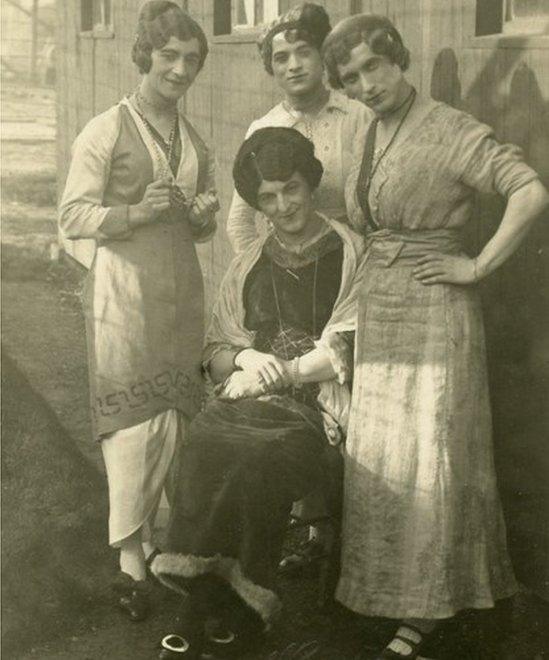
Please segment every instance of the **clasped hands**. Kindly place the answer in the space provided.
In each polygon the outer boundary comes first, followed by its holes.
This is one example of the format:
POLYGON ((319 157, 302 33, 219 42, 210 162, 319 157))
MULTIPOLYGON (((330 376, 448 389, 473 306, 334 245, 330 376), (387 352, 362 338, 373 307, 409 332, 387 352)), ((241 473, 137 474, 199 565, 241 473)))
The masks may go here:
MULTIPOLYGON (((163 178, 149 184, 140 203, 134 206, 131 215, 135 225, 143 224, 158 219, 162 214, 173 206, 173 189, 174 183, 168 178, 163 178)), ((196 196, 187 202, 187 211, 186 218, 194 229, 200 229, 206 225, 214 213, 220 209, 216 191, 210 188, 209 190, 196 196)))
POLYGON ((256 397, 285 388, 292 384, 290 362, 268 353, 263 353, 249 347, 238 353, 235 359, 235 366, 239 368, 231 374, 225 383, 220 398, 235 399, 247 397, 256 397))

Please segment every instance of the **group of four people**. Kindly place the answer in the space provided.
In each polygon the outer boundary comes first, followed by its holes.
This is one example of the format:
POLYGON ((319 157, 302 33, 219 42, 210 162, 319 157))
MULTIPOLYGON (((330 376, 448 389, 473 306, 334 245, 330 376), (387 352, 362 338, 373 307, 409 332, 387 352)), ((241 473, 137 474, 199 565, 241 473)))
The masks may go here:
POLYGON ((457 109, 421 96, 404 76, 411 56, 390 20, 378 15, 351 16, 332 29, 324 8, 308 2, 293 9, 265 28, 260 41, 261 60, 284 94, 284 100, 251 126, 233 164, 235 190, 226 229, 237 254, 224 277, 204 341, 202 279, 194 245, 213 236, 217 209, 212 154, 177 105, 204 64, 209 47, 200 25, 171 1, 151 0, 141 9, 132 56, 143 77, 137 90, 89 123, 76 140, 60 212, 60 225, 67 239, 94 238, 97 247, 84 294, 93 421, 106 463, 110 500, 109 543, 120 548, 119 602, 134 620, 146 615, 147 601, 143 586, 149 569, 165 584, 185 594, 181 631, 164 639, 162 657, 238 657, 260 641, 281 607, 274 584, 291 505, 315 493, 324 493, 327 508, 338 508, 337 459, 344 457, 341 571, 336 598, 362 615, 391 617, 402 622, 379 658, 415 658, 438 621, 466 608, 486 608, 516 591, 494 474, 483 327, 476 284, 511 256, 548 200, 547 192, 515 147, 497 143, 490 128, 457 109), (498 230, 476 258, 465 257, 459 231, 471 219, 475 191, 497 192, 509 200, 498 230), (156 551, 150 533, 164 489, 172 507, 165 551, 156 551), (204 404, 204 381, 209 380, 213 393, 204 404))

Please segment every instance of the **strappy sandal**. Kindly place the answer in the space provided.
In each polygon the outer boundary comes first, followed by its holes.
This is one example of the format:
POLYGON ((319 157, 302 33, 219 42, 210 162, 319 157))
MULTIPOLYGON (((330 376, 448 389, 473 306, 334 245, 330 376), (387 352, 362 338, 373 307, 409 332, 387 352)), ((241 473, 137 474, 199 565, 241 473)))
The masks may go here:
POLYGON ((155 579, 158 579, 154 574, 151 569, 152 564, 154 560, 158 555, 162 554, 162 550, 155 548, 149 555, 145 561, 145 564, 147 575, 155 579))
POLYGON ((318 566, 320 561, 329 557, 329 553, 327 553, 323 543, 314 539, 310 539, 300 545, 297 551, 282 558, 278 566, 278 570, 281 575, 288 576, 295 576, 314 566, 318 566))
POLYGON ((407 624, 402 624, 397 631, 390 642, 375 660, 421 660, 420 652, 424 646, 429 635, 424 633, 414 626, 407 624))
POLYGON ((139 581, 134 580, 131 576, 121 571, 112 586, 112 589, 115 595, 117 607, 124 612, 131 621, 137 622, 142 621, 147 618, 150 610, 149 591, 149 586, 145 580, 139 581))

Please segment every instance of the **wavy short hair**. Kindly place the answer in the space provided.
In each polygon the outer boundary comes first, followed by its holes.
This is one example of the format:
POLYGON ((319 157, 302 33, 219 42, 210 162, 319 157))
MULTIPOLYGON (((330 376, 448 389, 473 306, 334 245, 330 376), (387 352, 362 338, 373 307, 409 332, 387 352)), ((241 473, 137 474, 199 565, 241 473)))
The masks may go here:
POLYGON ((257 130, 242 144, 236 156, 233 168, 233 177, 237 193, 252 207, 258 209, 258 191, 262 181, 288 181, 296 171, 303 176, 312 191, 318 187, 323 173, 323 166, 315 156, 313 143, 293 128, 281 127, 265 127, 257 130))
POLYGON ((138 20, 135 40, 132 50, 132 59, 139 69, 140 73, 145 74, 149 72, 152 64, 151 54, 153 50, 162 49, 172 36, 184 42, 194 38, 198 40, 200 53, 199 70, 203 67, 208 51, 208 44, 204 32, 198 23, 187 13, 176 4, 167 0, 150 0, 141 9, 138 20))
POLYGON ((403 72, 408 69, 410 61, 410 52, 404 45, 401 35, 389 19, 384 16, 372 14, 362 14, 349 17, 339 22, 330 33, 323 44, 323 56, 327 69, 330 85, 334 88, 342 88, 343 84, 339 76, 338 65, 345 64, 349 61, 352 49, 364 42, 374 54, 386 56, 393 63, 398 65, 403 72))
POLYGON ((286 40, 291 43, 302 39, 320 52, 324 41, 331 29, 329 17, 324 7, 313 3, 306 2, 293 8, 273 21, 265 27, 257 42, 259 50, 265 69, 269 74, 273 76, 272 59, 272 44, 274 36, 284 31, 286 40))

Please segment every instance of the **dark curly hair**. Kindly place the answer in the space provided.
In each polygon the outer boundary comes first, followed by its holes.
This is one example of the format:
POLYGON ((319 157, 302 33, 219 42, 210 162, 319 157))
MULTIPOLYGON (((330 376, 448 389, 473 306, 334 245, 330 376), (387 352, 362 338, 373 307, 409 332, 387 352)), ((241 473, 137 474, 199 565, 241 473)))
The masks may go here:
POLYGON ((303 40, 320 51, 323 43, 331 28, 329 17, 324 7, 313 3, 305 2, 277 18, 265 28, 258 41, 258 48, 263 61, 264 67, 269 74, 273 76, 272 59, 272 44, 274 36, 283 31, 288 42, 303 40))
POLYGON ((233 177, 236 189, 240 196, 251 206, 258 209, 257 197, 259 188, 263 180, 270 181, 288 181, 295 172, 299 172, 307 182, 312 191, 318 187, 323 173, 323 167, 320 161, 314 156, 314 144, 295 129, 284 127, 267 127, 255 131, 241 146, 236 156, 233 168, 233 177))
POLYGON ((187 13, 176 4, 167 0, 150 0, 141 9, 138 20, 136 38, 132 50, 132 60, 138 66, 140 73, 144 74, 149 72, 152 64, 151 55, 153 49, 162 49, 172 36, 182 41, 187 41, 193 38, 198 39, 200 55, 199 70, 203 67, 208 51, 208 45, 206 37, 200 25, 187 13))
POLYGON ((339 22, 325 40, 322 51, 328 74, 330 85, 334 88, 342 88, 343 84, 339 78, 338 65, 347 63, 350 58, 351 51, 361 43, 365 43, 373 53, 385 56, 404 71, 408 68, 410 61, 410 54, 408 49, 404 46, 401 35, 389 19, 384 16, 372 14, 362 14, 349 17, 339 22))

